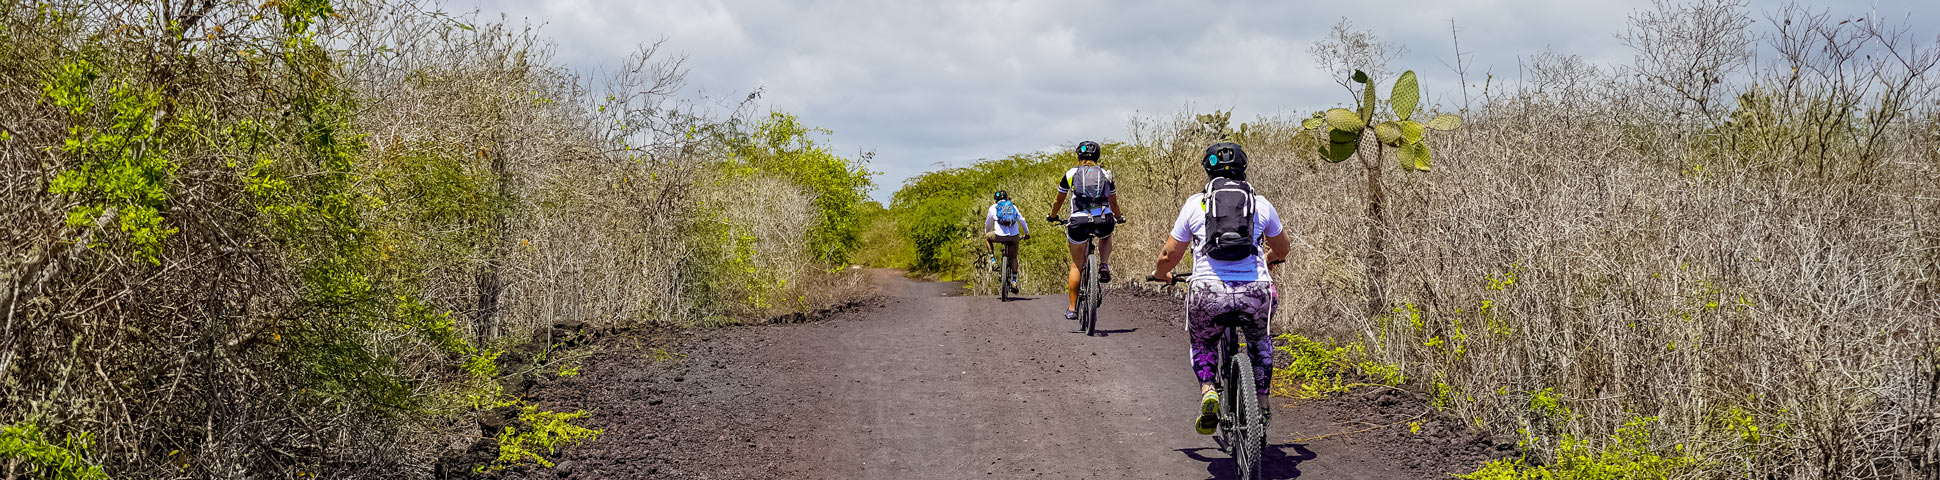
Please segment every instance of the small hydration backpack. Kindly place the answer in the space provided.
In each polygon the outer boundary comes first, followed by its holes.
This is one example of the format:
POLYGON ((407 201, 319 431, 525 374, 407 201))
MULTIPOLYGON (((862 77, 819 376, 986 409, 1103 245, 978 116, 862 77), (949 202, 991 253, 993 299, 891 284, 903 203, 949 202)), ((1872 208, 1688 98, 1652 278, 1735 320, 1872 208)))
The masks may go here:
POLYGON ((998 224, 1008 227, 1013 225, 1020 221, 1022 217, 1017 207, 1010 200, 1003 200, 996 203, 996 208, 995 217, 998 224))
POLYGON ((1070 183, 1070 190, 1074 198, 1073 203, 1075 211, 1079 211, 1104 206, 1107 202, 1107 177, 1103 168, 1095 165, 1077 166, 1071 174, 1070 183))
POLYGON ((1253 233, 1255 211, 1253 190, 1247 182, 1220 177, 1209 182, 1201 199, 1206 212, 1205 223, 1206 238, 1199 248, 1210 258, 1223 261, 1236 261, 1245 259, 1259 252, 1253 233))

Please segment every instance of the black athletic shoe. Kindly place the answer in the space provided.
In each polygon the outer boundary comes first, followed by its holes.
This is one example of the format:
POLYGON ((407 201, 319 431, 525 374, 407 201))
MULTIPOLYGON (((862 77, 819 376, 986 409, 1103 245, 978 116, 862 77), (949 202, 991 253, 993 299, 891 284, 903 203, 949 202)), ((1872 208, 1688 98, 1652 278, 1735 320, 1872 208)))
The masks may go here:
POLYGON ((1064 316, 1066 320, 1077 320, 1077 312, 1074 310, 1067 310, 1064 316))
POLYGON ((1099 279, 1100 283, 1111 283, 1112 275, 1108 265, 1103 265, 1101 264, 1099 268, 1099 279))

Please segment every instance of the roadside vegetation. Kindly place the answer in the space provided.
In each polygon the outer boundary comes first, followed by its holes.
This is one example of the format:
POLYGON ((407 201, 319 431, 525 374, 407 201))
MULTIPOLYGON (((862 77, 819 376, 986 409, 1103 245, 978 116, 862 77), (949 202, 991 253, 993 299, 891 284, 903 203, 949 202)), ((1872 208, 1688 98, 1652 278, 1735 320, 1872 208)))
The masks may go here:
POLYGON ((577 364, 554 347, 560 336, 635 323, 723 323, 820 308, 855 281, 838 273, 858 248, 871 180, 863 157, 837 156, 808 121, 759 106, 756 93, 722 103, 687 93, 681 58, 649 44, 605 75, 578 77, 550 58, 548 41, 523 27, 442 13, 436 2, 364 0, 121 2, 0 0, 0 430, 0 476, 35 478, 425 478, 449 444, 493 443, 496 461, 464 467, 475 471, 547 463, 555 451, 598 436, 581 424, 590 412, 554 412, 521 400, 518 386, 541 374, 577 372, 577 364), (481 434, 473 418, 487 411, 510 411, 511 426, 481 434))
MULTIPOLYGON (((1225 112, 1135 118, 1129 131, 1099 133, 1117 140, 1105 154, 1132 222, 1119 228, 1116 268, 1135 272, 1152 259, 1179 201, 1204 185, 1195 157, 1209 143, 1229 139, 1247 147, 1254 186, 1278 205, 1297 251, 1277 276, 1283 305, 1275 328, 1300 335, 1281 339, 1292 369, 1275 374, 1285 394, 1318 395, 1357 384, 1395 384, 1429 398, 1439 414, 1519 443, 1523 455, 1465 473, 1470 478, 1912 478, 1938 469, 1940 386, 1940 225, 1930 217, 1940 210, 1940 101, 1934 76, 1940 44, 1908 33, 1903 23, 1793 6, 1760 13, 1738 0, 1658 2, 1633 14, 1620 36, 1636 53, 1628 65, 1597 65, 1564 51, 1527 57, 1519 72, 1475 71, 1459 49, 1449 73, 1418 76, 1421 91, 1455 91, 1410 107, 1418 121, 1456 113, 1460 128, 1431 133, 1432 153, 1390 143, 1380 123, 1406 119, 1394 101, 1399 47, 1344 22, 1311 51, 1344 90, 1337 99, 1290 100, 1283 106, 1324 110, 1313 117, 1264 117, 1232 127, 1225 112), (1324 103, 1335 101, 1376 135, 1342 148, 1324 103), (1368 100, 1363 84, 1379 85, 1379 101, 1368 100)), ((962 278, 979 250, 982 209, 992 188, 1007 188, 1039 223, 1069 154, 1028 154, 917 177, 898 192, 885 217, 908 244, 891 264, 962 278)), ((1039 237, 1024 248, 1025 288, 1036 293, 1058 292, 1063 264, 1055 228, 1032 224, 1039 237)))

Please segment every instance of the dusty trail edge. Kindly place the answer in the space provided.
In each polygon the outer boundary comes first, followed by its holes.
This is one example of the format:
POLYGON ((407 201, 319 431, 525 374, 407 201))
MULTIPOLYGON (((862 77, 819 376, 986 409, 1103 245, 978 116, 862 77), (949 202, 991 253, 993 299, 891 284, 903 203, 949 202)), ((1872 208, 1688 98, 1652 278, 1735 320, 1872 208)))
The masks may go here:
MULTIPOLYGON (((592 342, 578 376, 543 376, 528 390, 527 401, 553 411, 590 410, 587 425, 604 431, 597 440, 552 454, 556 468, 518 467, 501 472, 446 471, 447 478, 687 478, 706 479, 827 478, 913 479, 1002 478, 1230 478, 1233 465, 1210 438, 1190 430, 1197 392, 1187 364, 1184 327, 1177 300, 1167 295, 1113 289, 1100 313, 1102 336, 1073 333, 1076 324, 1062 319, 1061 295, 1002 302, 993 297, 965 296, 955 284, 909 280, 890 270, 870 270, 880 294, 809 322, 705 329, 642 328, 608 332, 592 342)), ((1369 388, 1323 400, 1276 399, 1268 451, 1268 478, 1445 478, 1474 470, 1488 460, 1513 455, 1512 447, 1433 415, 1423 402, 1393 389, 1369 388)))

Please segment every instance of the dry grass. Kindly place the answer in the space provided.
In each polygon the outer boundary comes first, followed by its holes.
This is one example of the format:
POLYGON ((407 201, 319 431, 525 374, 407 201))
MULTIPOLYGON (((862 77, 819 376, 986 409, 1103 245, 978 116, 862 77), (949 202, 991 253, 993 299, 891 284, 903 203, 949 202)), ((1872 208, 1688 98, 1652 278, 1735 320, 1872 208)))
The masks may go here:
MULTIPOLYGON (((528 341, 534 331, 568 320, 599 327, 628 322, 736 321, 820 308, 858 290, 857 276, 829 274, 802 243, 816 214, 813 195, 771 175, 749 175, 745 184, 719 182, 730 149, 719 144, 752 134, 753 99, 724 106, 685 93, 682 60, 648 45, 598 82, 571 74, 549 58, 550 45, 534 32, 462 15, 441 15, 435 2, 349 1, 318 12, 312 2, 0 2, 0 239, 0 427, 35 423, 55 446, 89 435, 94 445, 72 451, 115 476, 233 478, 426 476, 442 449, 478 435, 468 416, 475 400, 498 401, 495 378, 473 379, 467 367, 489 367, 497 349, 528 341), (157 175, 108 177, 159 190, 160 230, 171 230, 149 258, 124 222, 132 204, 104 186, 64 194, 49 187, 57 174, 150 157, 165 158, 173 170, 157 175), (79 128, 114 133, 146 124, 167 126, 130 146, 79 152, 60 147, 79 128), (86 60, 98 80, 73 90, 95 106, 70 111, 47 94, 62 68, 86 60), (148 89, 161 99, 134 121, 117 122, 112 107, 132 103, 123 92, 148 89), (70 210, 99 202, 112 206, 75 226, 63 221, 70 210)), ((54 475, 48 466, 6 459, 0 477, 54 475)))
MULTIPOLYGON (((1402 366, 1413 387, 1436 398, 1446 414, 1521 441, 1539 456, 1550 455, 1565 436, 1597 445, 1632 418, 1659 417, 1654 448, 1696 459, 1673 477, 1911 478, 1940 469, 1940 432, 1933 427, 1940 404, 1940 243, 1940 166, 1931 69, 1935 46, 1891 41, 1891 29, 1865 30, 1794 18, 1824 38, 1873 40, 1839 48, 1896 48, 1909 64, 1825 67, 1824 76, 1785 83, 1791 60, 1823 67, 1825 59, 1787 58, 1746 68, 1746 84, 1707 95, 1725 99, 1715 114, 1673 117, 1662 112, 1697 108, 1695 100, 1639 101, 1669 95, 1636 71, 1597 69, 1561 53, 1541 58, 1539 83, 1490 95, 1470 112, 1464 129, 1435 138, 1435 172, 1405 175, 1387 158, 1390 310, 1371 316, 1365 307, 1365 193, 1358 167, 1320 163, 1291 118, 1251 122, 1246 139, 1255 187, 1274 201, 1296 242, 1292 261, 1276 275, 1282 294, 1281 327, 1366 343, 1378 358, 1402 366), (1907 95, 1879 110, 1880 91, 1907 95), (1882 72, 1869 81, 1853 72, 1882 72)), ((1107 160, 1130 190, 1122 200, 1141 215, 1118 244, 1123 265, 1148 266, 1166 226, 1150 219, 1200 187, 1190 159, 1212 139, 1194 119, 1183 115, 1135 121, 1129 154, 1107 160)), ((1774 35, 1764 41, 1813 44, 1812 39, 1774 35)))

